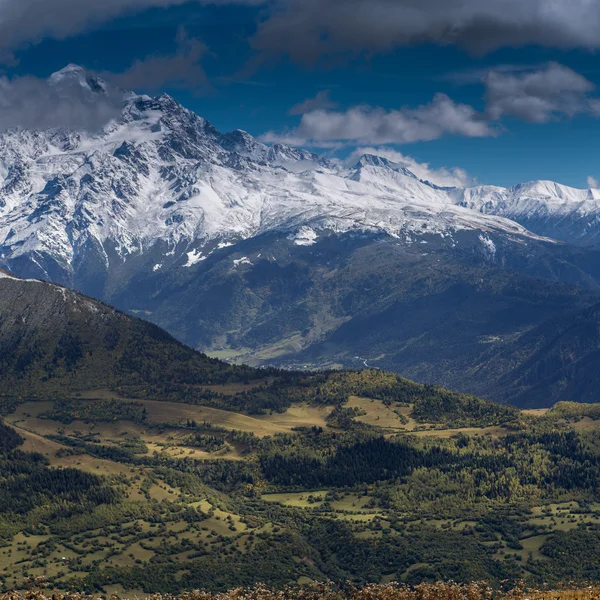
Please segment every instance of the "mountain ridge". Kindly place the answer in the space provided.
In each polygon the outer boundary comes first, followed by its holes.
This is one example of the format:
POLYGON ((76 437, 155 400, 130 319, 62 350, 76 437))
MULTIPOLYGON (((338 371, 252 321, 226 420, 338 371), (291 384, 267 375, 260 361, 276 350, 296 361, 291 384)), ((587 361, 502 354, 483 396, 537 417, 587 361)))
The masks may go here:
POLYGON ((365 363, 405 373, 423 382, 448 384, 499 399, 506 397, 496 386, 482 387, 473 373, 483 355, 480 345, 496 357, 494 381, 501 379, 502 351, 506 340, 518 340, 546 321, 597 304, 600 287, 600 255, 594 246, 600 205, 595 193, 546 182, 534 182, 506 189, 493 186, 448 189, 420 179, 405 165, 368 153, 345 165, 304 150, 278 144, 269 147, 240 129, 225 134, 166 94, 154 98, 116 90, 73 64, 53 79, 52 85, 78 86, 87 100, 119 97, 119 113, 97 130, 10 130, 0 135, 0 265, 21 277, 48 280, 75 289, 163 327, 189 346, 230 359, 237 357, 256 366, 361 367, 365 363), (470 362, 458 365, 447 349, 457 340, 470 362), (366 348, 356 335, 367 322, 375 326, 361 337, 372 341, 366 348), (424 339, 429 341, 406 362, 406 348, 416 348, 424 339), (410 309, 419 319, 409 323, 401 314, 410 309), (393 314, 394 331, 381 324, 393 314), (418 307, 431 306, 429 316, 418 307), (470 314, 460 308, 471 302, 470 314), (430 315, 439 320, 433 328, 430 315))
POLYGON ((224 364, 183 345, 154 324, 125 314, 105 304, 58 285, 33 279, 20 279, 0 270, 0 369, 3 375, 1 387, 4 397, 62 397, 92 389, 140 389, 170 381, 175 387, 189 384, 204 385, 264 377, 258 371, 224 364))
MULTIPOLYGON (((464 229, 498 230, 512 235, 531 236, 521 225, 456 206, 444 190, 421 181, 405 168, 378 157, 367 157, 348 170, 310 152, 281 145, 266 146, 240 130, 221 135, 209 122, 186 109, 166 94, 153 98, 126 93, 120 117, 109 122, 101 131, 89 134, 62 130, 4 132, 0 137, 4 182, 0 191, 0 250, 6 266, 22 274, 24 261, 38 276, 52 278, 51 270, 62 271, 64 282, 71 281, 86 251, 99 254, 99 259, 111 262, 105 245, 113 245, 123 261, 160 239, 168 245, 169 251, 184 255, 180 243, 189 251, 210 247, 215 241, 233 242, 271 231, 290 232, 305 226, 331 232, 358 231, 384 232, 397 236, 428 226, 441 233, 464 229), (381 172, 371 172, 379 167, 388 174, 381 179, 381 172), (365 196, 358 205, 353 199, 358 195, 365 196), (46 268, 45 262, 53 262, 53 269, 46 268)), ((55 86, 73 78, 93 96, 105 94, 106 84, 73 65, 50 79, 55 86)))

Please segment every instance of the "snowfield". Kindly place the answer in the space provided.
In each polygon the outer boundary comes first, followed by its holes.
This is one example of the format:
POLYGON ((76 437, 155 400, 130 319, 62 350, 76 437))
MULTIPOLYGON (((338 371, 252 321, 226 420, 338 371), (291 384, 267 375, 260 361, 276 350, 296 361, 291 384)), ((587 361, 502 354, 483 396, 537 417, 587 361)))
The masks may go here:
MULTIPOLYGON (((577 190, 549 182, 535 182, 508 189, 490 186, 445 189, 420 180, 405 167, 368 154, 350 168, 344 168, 310 152, 281 145, 266 146, 243 131, 221 134, 212 125, 165 95, 155 98, 125 93, 121 117, 95 133, 58 130, 38 131, 9 131, 0 135, 0 250, 4 266, 21 257, 37 265, 50 278, 39 257, 50 257, 65 270, 73 270, 83 254, 93 248, 109 266, 112 248, 123 262, 161 243, 166 256, 180 251, 184 268, 201 263, 213 248, 222 247, 269 232, 280 232, 301 245, 315 244, 322 232, 367 231, 416 241, 422 233, 446 235, 463 229, 531 238, 545 236, 583 245, 596 245, 600 221, 600 190, 577 190)), ((55 74, 50 80, 59 85, 63 77, 78 78, 80 85, 88 88, 91 102, 107 85, 72 65, 62 74, 55 74)), ((155 257, 156 270, 160 270, 161 257, 155 257)))

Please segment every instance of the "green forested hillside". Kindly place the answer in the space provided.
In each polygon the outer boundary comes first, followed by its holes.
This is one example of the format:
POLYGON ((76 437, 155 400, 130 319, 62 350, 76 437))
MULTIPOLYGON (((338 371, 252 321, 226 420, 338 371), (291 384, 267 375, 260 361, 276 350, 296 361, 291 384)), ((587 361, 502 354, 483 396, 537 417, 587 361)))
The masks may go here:
POLYGON ((491 581, 496 586, 511 585, 523 577, 532 584, 574 580, 600 579, 600 571, 591 565, 581 569, 582 556, 596 547, 600 521, 600 425, 566 405, 555 412, 530 414, 421 386, 403 382, 397 399, 350 396, 334 406, 300 400, 285 411, 252 416, 195 405, 138 399, 29 401, 17 407, 1 429, 3 494, 0 509, 0 577, 6 590, 22 587, 28 577, 44 577, 52 587, 122 594, 169 592, 200 587, 215 590, 263 582, 276 586, 318 580, 366 582, 398 581, 412 583, 442 579, 491 581))
POLYGON ((412 583, 442 579, 491 581, 496 586, 510 585, 522 578, 533 583, 600 578, 600 571, 583 560, 597 546, 600 523, 600 427, 595 407, 564 403, 549 411, 523 411, 433 386, 418 384, 381 370, 304 372, 236 367, 213 360, 182 345, 155 327, 53 285, 2 278, 0 282, 0 345, 3 349, 0 405, 6 420, 0 428, 0 582, 4 590, 27 588, 32 578, 43 578, 50 587, 127 595, 201 588, 220 590, 262 582, 277 586, 327 580, 362 583, 397 581, 412 583))
POLYGON ((186 347, 152 324, 126 315, 100 303, 60 287, 45 283, 2 277, 0 281, 0 388, 5 396, 44 396, 48 394, 61 394, 97 388, 122 388, 143 390, 152 385, 171 383, 175 391, 182 391, 185 386, 220 383, 258 378, 257 370, 229 366, 186 347))

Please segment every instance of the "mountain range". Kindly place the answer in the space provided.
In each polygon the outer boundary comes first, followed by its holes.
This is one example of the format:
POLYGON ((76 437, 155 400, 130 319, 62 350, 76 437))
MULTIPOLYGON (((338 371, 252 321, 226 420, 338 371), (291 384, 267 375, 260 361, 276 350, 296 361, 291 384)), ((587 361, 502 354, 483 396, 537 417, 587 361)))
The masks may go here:
MULTIPOLYGON (((596 369, 597 307, 600 303, 600 190, 578 190, 550 182, 532 182, 507 189, 498 187, 444 188, 420 179, 404 165, 370 154, 349 165, 281 144, 267 146, 241 130, 224 134, 165 94, 156 98, 123 91, 120 113, 97 131, 13 129, 0 134, 0 265, 21 278, 46 280, 74 289, 158 324, 187 345, 241 363, 295 367, 375 367, 521 406, 546 405, 559 400, 595 400, 595 383, 585 374, 596 369)), ((108 84, 73 64, 49 78, 50 86, 80 86, 92 104, 109 94, 108 84)))

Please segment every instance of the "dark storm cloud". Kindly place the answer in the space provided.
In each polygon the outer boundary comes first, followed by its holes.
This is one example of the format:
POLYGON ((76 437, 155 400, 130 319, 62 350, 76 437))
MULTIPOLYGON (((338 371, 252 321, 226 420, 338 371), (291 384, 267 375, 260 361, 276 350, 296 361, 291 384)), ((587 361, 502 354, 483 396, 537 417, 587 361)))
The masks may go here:
POLYGON ((501 47, 517 47, 533 44, 556 48, 580 47, 594 49, 600 47, 600 37, 597 33, 600 25, 600 4, 595 0, 279 0, 268 18, 262 22, 252 43, 256 50, 266 55, 277 55, 289 54, 293 60, 310 64, 325 56, 387 51, 399 46, 428 42, 444 45, 456 44, 476 53, 485 53, 501 47))
POLYGON ((209 89, 209 85, 205 71, 200 61, 208 53, 208 49, 201 41, 189 37, 183 27, 179 31, 177 37, 177 50, 175 54, 150 56, 144 59, 135 61, 132 66, 123 73, 115 74, 106 73, 102 76, 124 89, 139 91, 155 91, 160 89, 164 86, 173 87, 184 87, 190 89, 209 89))
POLYGON ((529 44, 563 48, 580 47, 594 49, 599 47, 600 5, 596 0, 101 0, 0 0, 0 47, 8 58, 12 49, 47 38, 63 39, 100 25, 120 16, 151 8, 181 5, 188 2, 209 5, 237 5, 264 6, 268 9, 251 44, 260 52, 276 56, 288 53, 295 60, 310 63, 325 55, 386 51, 401 45, 429 42, 445 45, 457 44, 479 54, 505 46, 518 47, 529 44))
MULTIPOLYGON (((184 4, 190 0, 0 0, 0 47, 4 50, 18 48, 29 43, 35 43, 45 38, 64 39, 77 34, 121 16, 150 8, 175 6, 184 4)), ((226 5, 231 4, 254 5, 262 4, 264 0, 192 0, 204 5, 226 5)))

